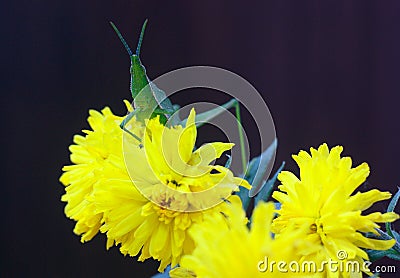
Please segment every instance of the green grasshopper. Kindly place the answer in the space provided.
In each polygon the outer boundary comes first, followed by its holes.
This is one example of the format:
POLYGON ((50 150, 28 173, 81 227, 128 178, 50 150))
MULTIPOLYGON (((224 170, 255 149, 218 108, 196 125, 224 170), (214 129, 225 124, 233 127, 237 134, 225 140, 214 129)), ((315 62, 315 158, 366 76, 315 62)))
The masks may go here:
MULTIPOLYGON (((165 93, 149 80, 146 74, 146 70, 139 57, 145 29, 147 24, 147 19, 143 24, 135 53, 133 53, 125 40, 113 22, 110 23, 129 55, 131 60, 131 65, 130 70, 131 76, 130 89, 134 102, 134 110, 128 114, 120 124, 121 129, 128 133, 140 142, 142 141, 138 136, 129 131, 126 127, 127 124, 135 115, 137 120, 142 121, 159 115, 161 123, 172 125, 177 124, 186 125, 186 120, 181 121, 175 112, 179 109, 179 105, 172 105, 171 101, 166 97, 165 93)), ((195 115, 198 122, 196 125, 200 126, 204 123, 217 116, 228 108, 235 107, 237 120, 241 124, 239 104, 236 99, 232 100, 221 106, 211 110, 195 115)), ((243 173, 246 169, 246 161, 242 129, 239 128, 240 141, 242 157, 243 173)))
POLYGON ((153 83, 149 79, 146 74, 146 70, 139 57, 145 29, 146 28, 147 20, 143 24, 136 50, 136 53, 133 53, 125 40, 113 22, 109 22, 127 51, 131 60, 130 75, 131 73, 130 90, 132 95, 134 106, 134 110, 127 115, 125 119, 121 122, 120 127, 126 132, 138 140, 141 141, 139 137, 129 131, 126 127, 127 124, 135 115, 138 120, 143 122, 147 118, 151 118, 160 115, 160 120, 165 124, 170 116, 176 111, 170 100, 166 97, 165 93, 161 90, 153 83))

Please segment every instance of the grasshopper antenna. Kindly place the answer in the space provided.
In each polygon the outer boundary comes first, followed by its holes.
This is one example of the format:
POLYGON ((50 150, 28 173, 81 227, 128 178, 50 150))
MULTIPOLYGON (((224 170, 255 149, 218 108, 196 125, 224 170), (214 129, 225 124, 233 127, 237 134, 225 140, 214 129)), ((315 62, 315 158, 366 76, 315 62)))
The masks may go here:
POLYGON ((138 43, 136 51, 136 55, 139 56, 140 54, 141 47, 144 35, 145 30, 148 20, 147 18, 143 24, 141 32, 138 43))
MULTIPOLYGON (((133 52, 131 50, 129 46, 125 40, 122 35, 113 22, 110 21, 110 23, 112 27, 116 33, 122 43, 127 51, 129 55, 129 56, 133 56, 133 52)), ((145 27, 147 20, 146 21, 143 27, 144 27, 145 27)), ((142 39, 142 34, 140 38, 142 39)), ((143 33, 143 28, 142 29, 142 33, 143 33)), ((138 49, 139 47, 140 45, 138 45, 138 49)), ((141 44, 141 40, 140 43, 141 44)))

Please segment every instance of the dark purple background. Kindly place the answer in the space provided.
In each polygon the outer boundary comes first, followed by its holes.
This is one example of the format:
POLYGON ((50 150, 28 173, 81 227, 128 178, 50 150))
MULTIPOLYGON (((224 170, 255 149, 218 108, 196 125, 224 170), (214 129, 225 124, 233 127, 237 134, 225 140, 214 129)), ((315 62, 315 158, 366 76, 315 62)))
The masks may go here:
MULTIPOLYGON (((74 223, 65 218, 60 200, 63 188, 58 181, 62 165, 68 163, 68 147, 74 134, 87 127, 86 119, 88 108, 100 109, 109 104, 115 112, 122 113, 123 107, 121 100, 129 97, 129 59, 108 23, 110 19, 116 23, 131 45, 135 45, 140 27, 145 18, 150 19, 141 56, 151 78, 177 68, 194 65, 212 65, 230 70, 246 78, 262 93, 274 117, 279 143, 277 161, 287 160, 287 169, 297 170, 289 155, 326 141, 330 146, 341 144, 345 146, 345 153, 352 156, 355 163, 368 162, 372 168, 370 185, 394 192, 400 181, 398 157, 400 137, 399 127, 400 3, 395 1, 261 1, 257 3, 240 5, 217 3, 213 1, 150 1, 110 1, 106 4, 96 1, 17 1, 0 4, 1 48, 1 111, 3 120, 2 145, 2 180, 1 193, 2 221, 1 274, 61 277, 129 276, 147 270, 146 278, 156 271, 156 263, 136 263, 134 259, 122 257, 116 247, 106 253, 104 236, 97 236, 92 242, 82 245, 72 231, 74 223)), ((193 93, 174 100, 181 104, 198 100, 200 95, 193 93)), ((380 204, 376 209, 384 209, 387 204, 380 204)), ((243 124, 250 123, 246 116, 243 124)))

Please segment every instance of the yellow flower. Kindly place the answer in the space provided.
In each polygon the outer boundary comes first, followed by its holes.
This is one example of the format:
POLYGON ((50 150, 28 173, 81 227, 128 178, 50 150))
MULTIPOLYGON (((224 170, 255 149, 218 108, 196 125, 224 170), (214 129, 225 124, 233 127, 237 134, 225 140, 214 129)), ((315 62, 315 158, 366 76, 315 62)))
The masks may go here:
MULTIPOLYGON (((241 202, 237 196, 229 196, 240 185, 251 188, 247 182, 239 178, 234 177, 231 171, 221 166, 208 164, 231 148, 233 144, 215 143, 206 144, 193 152, 196 136, 196 127, 194 123, 195 114, 192 110, 185 128, 181 126, 165 127, 159 121, 159 116, 147 121, 142 143, 138 146, 124 141, 123 155, 113 157, 103 171, 103 178, 95 188, 94 199, 97 211, 104 213, 104 223, 100 230, 108 236, 107 248, 120 244, 120 252, 136 257, 141 250, 140 261, 152 257, 157 260, 161 261, 159 271, 163 271, 168 264, 177 265, 182 255, 190 253, 194 247, 193 241, 187 234, 187 230, 194 223, 202 223, 204 215, 216 215, 226 210, 227 204, 221 199, 226 198, 232 203, 241 202), (206 196, 215 202, 210 203, 206 196)), ((129 134, 125 134, 123 139, 130 138, 129 134)))
MULTIPOLYGON (((309 228, 303 236, 309 242, 321 246, 316 251, 311 253, 303 252, 303 259, 319 262, 330 259, 336 261, 356 261, 362 266, 364 260, 368 260, 368 255, 362 248, 384 250, 391 248, 394 244, 395 240, 381 240, 366 238, 362 233, 369 232, 377 234, 378 223, 392 222, 400 217, 394 213, 386 213, 382 214, 378 212, 363 215, 362 212, 372 206, 375 202, 388 199, 392 196, 389 192, 382 192, 376 189, 365 192, 354 192, 366 179, 369 174, 369 167, 365 162, 353 169, 351 157, 340 157, 343 147, 337 146, 329 150, 327 144, 323 144, 317 149, 311 148, 311 155, 304 151, 300 151, 298 155, 293 156, 300 169, 300 179, 290 172, 284 171, 279 174, 278 178, 281 182, 280 191, 275 191, 272 196, 283 205, 278 212, 279 216, 274 221, 272 227, 275 233, 283 233, 290 223, 297 225, 307 225, 309 228)), ((328 277, 339 277, 328 268, 328 277)), ((351 273, 344 271, 340 274, 344 277, 349 277, 351 273)), ((357 273, 356 277, 361 277, 361 273, 357 273)))
POLYGON ((274 213, 274 207, 273 203, 260 202, 253 212, 251 228, 248 228, 245 213, 239 205, 231 204, 226 212, 212 217, 207 217, 206 221, 200 225, 195 225, 188 231, 195 241, 196 246, 192 254, 184 256, 181 261, 180 268, 173 269, 170 273, 172 278, 185 277, 291 277, 303 274, 293 265, 289 267, 290 262, 296 262, 300 257, 296 257, 297 249, 301 248, 307 250, 313 247, 304 245, 298 239, 299 231, 292 230, 276 239, 273 238, 270 229, 274 213), (286 262, 285 266, 281 265, 278 270, 277 262, 286 262))
MULTIPOLYGON (((77 221, 74 231, 77 235, 81 235, 81 242, 90 241, 98 232, 101 225, 102 213, 97 212, 93 202, 89 201, 89 197, 93 195, 93 188, 98 182, 103 174, 102 171, 108 160, 113 156, 121 156, 122 152, 121 141, 122 131, 119 126, 123 118, 113 114, 110 108, 106 107, 100 112, 93 110, 89 111, 88 121, 92 130, 83 130, 86 136, 74 135, 74 144, 70 146, 71 155, 70 158, 73 165, 63 166, 64 172, 60 178, 60 180, 65 186, 66 193, 62 196, 62 201, 67 202, 65 209, 66 216, 77 221)), ((128 128, 137 132, 144 128, 138 124, 132 129, 133 120, 128 128)), ((132 109, 128 101, 124 101, 128 110, 132 109)))
POLYGON ((221 203, 223 199, 229 197, 233 191, 237 189, 237 185, 242 185, 251 188, 245 180, 233 176, 232 172, 228 169, 219 165, 210 165, 211 162, 218 158, 226 151, 231 149, 235 144, 216 142, 206 144, 193 152, 195 145, 197 131, 195 123, 195 113, 193 108, 189 116, 186 127, 179 125, 169 128, 164 127, 157 118, 148 121, 143 143, 144 149, 138 148, 133 148, 128 144, 124 144, 124 151, 125 161, 130 177, 142 194, 158 205, 170 210, 187 212, 204 210, 221 203), (168 203, 163 203, 168 199, 168 203))

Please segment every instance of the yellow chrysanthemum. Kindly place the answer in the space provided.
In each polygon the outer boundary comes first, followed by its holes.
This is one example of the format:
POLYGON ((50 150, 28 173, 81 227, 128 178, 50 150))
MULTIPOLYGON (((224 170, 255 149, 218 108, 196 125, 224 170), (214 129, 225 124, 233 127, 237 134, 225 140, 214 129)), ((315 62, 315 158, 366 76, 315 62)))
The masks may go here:
MULTIPOLYGON (((122 131, 119 126, 123 118, 113 114, 110 108, 106 107, 100 112, 93 110, 89 111, 88 121, 92 130, 83 130, 86 136, 75 135, 73 140, 75 144, 70 146, 71 155, 70 157, 71 161, 75 165, 64 166, 62 170, 65 171, 59 179, 65 186, 66 193, 62 197, 62 201, 67 202, 65 209, 66 216, 77 221, 74 231, 77 235, 81 235, 81 242, 90 241, 98 232, 101 225, 102 213, 98 213, 93 203, 89 199, 93 194, 93 188, 103 175, 103 168, 111 156, 122 156, 122 146, 121 141, 122 131)), ((137 133, 143 133, 143 127, 133 119, 127 128, 137 133)), ((128 110, 132 109, 128 101, 124 101, 128 110)), ((132 140, 132 144, 136 143, 132 140)))
POLYGON ((232 204, 226 212, 213 217, 207 217, 206 221, 200 225, 195 225, 188 231, 195 241, 196 246, 192 254, 184 256, 181 261, 180 268, 173 269, 170 273, 171 277, 244 277, 291 277, 305 274, 300 272, 300 268, 296 269, 296 265, 290 265, 290 262, 297 262, 300 257, 295 256, 299 248, 307 250, 313 247, 304 245, 298 240, 299 230, 291 230, 277 239, 273 239, 270 228, 274 213, 274 207, 273 203, 260 202, 253 212, 251 228, 248 228, 244 210, 238 205, 232 204), (285 262, 285 265, 276 266, 280 262, 285 262))
MULTIPOLYGON (((353 169, 351 157, 340 157, 343 147, 337 146, 329 150, 327 145, 323 144, 317 149, 311 148, 311 155, 304 151, 300 151, 298 155, 293 156, 300 169, 300 179, 290 172, 284 171, 279 174, 278 178, 281 182, 280 191, 275 191, 272 196, 282 204, 281 208, 278 212, 279 216, 274 221, 272 227, 274 232, 279 234, 285 231, 289 224, 302 225, 306 224, 309 228, 303 237, 310 242, 321 246, 317 251, 309 253, 303 251, 303 259, 318 262, 332 260, 345 262, 350 261, 357 261, 362 267, 364 259, 368 261, 368 255, 362 248, 381 250, 386 250, 394 245, 395 240, 378 240, 365 237, 361 232, 369 232, 377 234, 378 223, 392 222, 400 217, 394 213, 382 213, 377 212, 365 215, 361 213, 378 201, 389 199, 392 194, 374 189, 367 192, 353 194, 356 189, 364 182, 369 174, 369 167, 365 162, 353 169)), ((339 277, 337 272, 333 272, 328 269, 327 277, 339 277)), ((349 277, 352 273, 343 271, 341 277, 349 277)), ((353 276, 362 277, 361 272, 353 276)))
MULTIPOLYGON (((220 166, 208 164, 217 158, 226 150, 231 148, 233 144, 215 143, 206 144, 193 152, 196 136, 195 115, 192 111, 185 127, 180 126, 166 127, 161 124, 158 117, 152 119, 147 122, 142 144, 138 146, 124 141, 124 156, 114 156, 103 170, 104 177, 96 187, 93 199, 96 205, 97 211, 104 213, 104 223, 100 230, 108 236, 107 247, 120 244, 120 251, 135 257, 141 250, 140 261, 152 257, 157 260, 161 261, 159 271, 163 270, 168 264, 176 265, 183 254, 188 254, 193 250, 194 244, 191 238, 187 234, 188 228, 194 223, 199 223, 203 221, 203 216, 209 214, 216 215, 226 210, 227 204, 220 199, 220 193, 227 198, 238 185, 250 187, 247 182, 239 178, 234 177, 230 170, 220 166), (205 202, 202 196, 218 196, 218 202, 211 208, 210 202, 205 202), (217 186, 220 190, 203 191, 217 186), (218 173, 211 173, 214 169, 218 173)), ((230 196, 229 201, 233 203, 241 201, 237 196, 230 196)), ((128 133, 124 138, 130 137, 128 133)))
POLYGON ((144 148, 133 148, 128 144, 124 145, 125 161, 129 175, 136 186, 147 198, 160 206, 170 210, 186 212, 203 210, 211 207, 221 202, 223 198, 230 196, 231 192, 237 189, 237 185, 249 186, 245 180, 235 177, 229 169, 219 165, 209 165, 213 161, 232 148, 234 144, 228 143, 215 142, 206 144, 194 151, 197 132, 195 121, 195 112, 193 108, 188 118, 186 127, 179 125, 169 128, 164 127, 157 118, 147 122, 143 144, 144 148))

